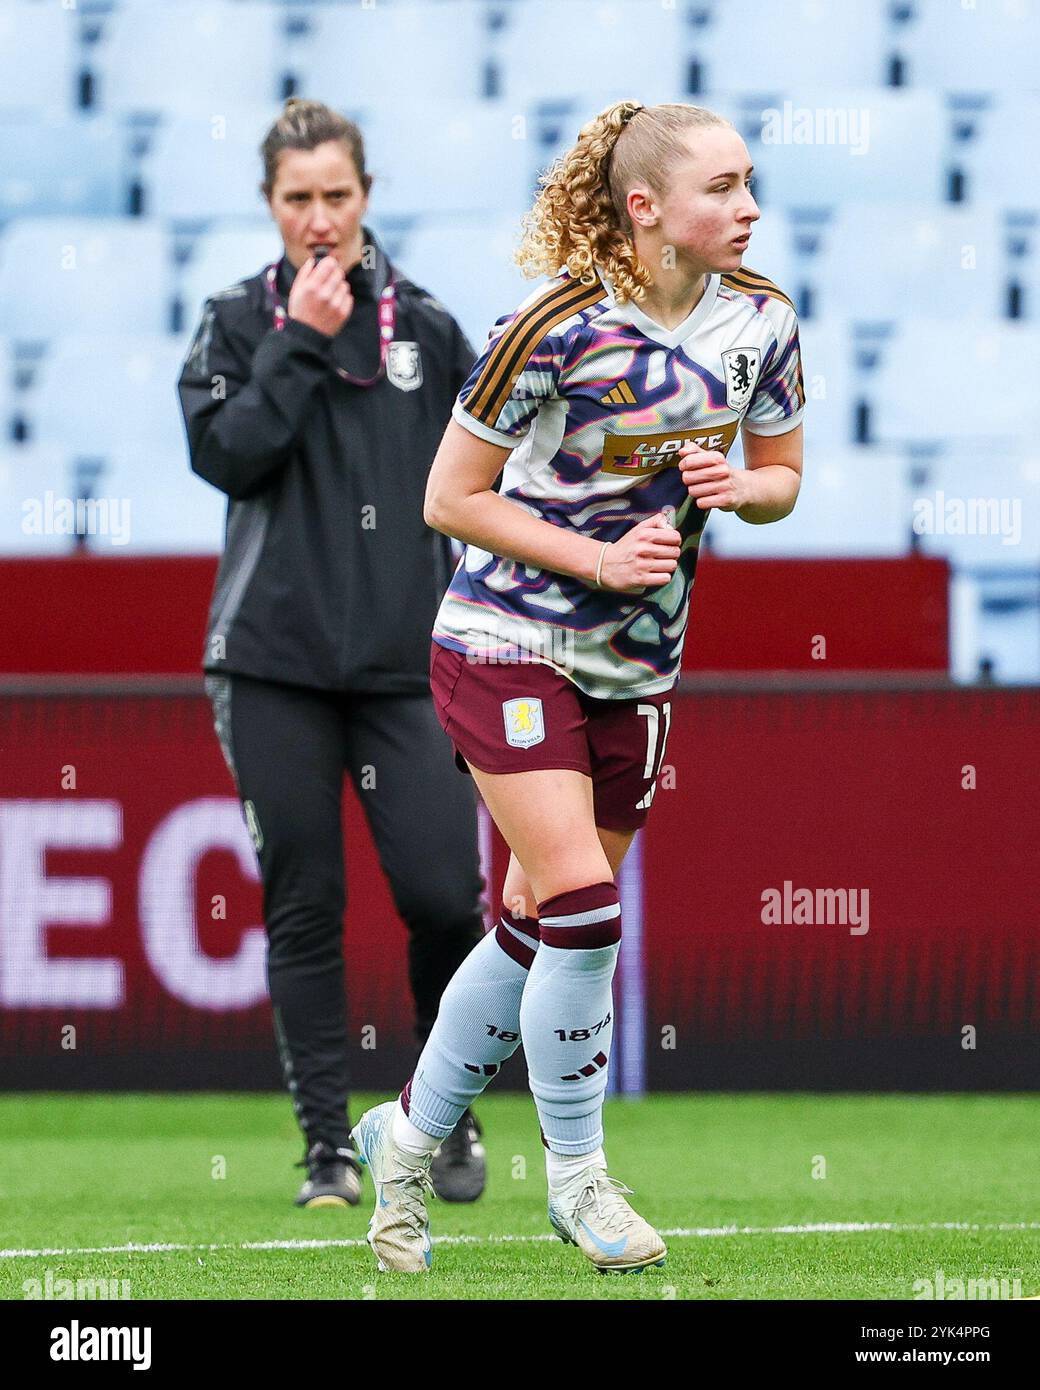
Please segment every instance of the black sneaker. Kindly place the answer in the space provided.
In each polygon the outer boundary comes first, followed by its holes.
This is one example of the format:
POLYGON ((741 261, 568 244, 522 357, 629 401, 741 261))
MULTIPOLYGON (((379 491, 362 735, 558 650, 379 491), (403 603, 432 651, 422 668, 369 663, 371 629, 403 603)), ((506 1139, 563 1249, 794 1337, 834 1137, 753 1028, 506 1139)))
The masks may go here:
POLYGON ((317 1141, 311 1147, 305 1159, 295 1166, 308 1168, 309 1175, 295 1200, 295 1205, 308 1208, 335 1206, 358 1205, 361 1195, 361 1168, 354 1150, 350 1148, 336 1148, 324 1141, 317 1141))
POLYGON ((485 1148, 480 1141, 483 1131, 476 1119, 467 1109, 460 1118, 452 1134, 443 1140, 432 1161, 430 1172, 435 1193, 439 1199, 449 1202, 473 1202, 483 1194, 486 1180, 486 1165, 485 1148))

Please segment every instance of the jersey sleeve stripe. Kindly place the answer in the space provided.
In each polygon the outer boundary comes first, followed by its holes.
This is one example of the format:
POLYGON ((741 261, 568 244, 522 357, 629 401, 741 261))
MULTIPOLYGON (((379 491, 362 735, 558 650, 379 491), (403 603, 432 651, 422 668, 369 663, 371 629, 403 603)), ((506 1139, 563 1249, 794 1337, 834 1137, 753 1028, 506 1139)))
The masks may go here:
POLYGON ((722 276, 722 284, 746 294, 765 294, 780 301, 794 309, 794 303, 774 283, 754 272, 742 270, 729 274, 722 276))
POLYGON ((605 294, 601 285, 590 286, 567 281, 538 300, 509 324, 497 342, 465 403, 466 412, 490 427, 498 417, 525 365, 534 347, 555 324, 569 317, 574 313, 599 301, 605 294))

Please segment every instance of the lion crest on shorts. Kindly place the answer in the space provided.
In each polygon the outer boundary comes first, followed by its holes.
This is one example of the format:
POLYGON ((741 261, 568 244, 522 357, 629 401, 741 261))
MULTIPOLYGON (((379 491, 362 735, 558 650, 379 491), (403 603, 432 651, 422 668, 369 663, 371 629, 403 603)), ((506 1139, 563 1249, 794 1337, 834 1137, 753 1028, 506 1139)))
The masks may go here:
POLYGON ((502 702, 506 740, 508 744, 515 747, 526 748, 543 741, 545 737, 545 726, 541 699, 533 697, 519 697, 502 702))

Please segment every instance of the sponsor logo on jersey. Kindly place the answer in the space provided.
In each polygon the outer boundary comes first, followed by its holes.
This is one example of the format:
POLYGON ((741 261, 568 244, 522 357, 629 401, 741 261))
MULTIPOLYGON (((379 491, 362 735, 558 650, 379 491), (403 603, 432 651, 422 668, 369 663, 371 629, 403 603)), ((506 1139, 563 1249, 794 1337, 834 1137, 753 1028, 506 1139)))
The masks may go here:
POLYGON ((761 360, 760 348, 754 347, 741 347, 722 351, 722 359, 726 383, 727 403, 733 411, 742 411, 750 402, 758 378, 761 360))
POLYGON ((418 342, 392 341, 389 346, 387 360, 387 378, 393 385, 404 391, 411 391, 421 386, 423 379, 422 367, 418 342))
POLYGON ((526 748, 545 740, 545 730, 542 703, 541 698, 523 697, 503 701, 503 713, 507 743, 515 747, 526 748))
POLYGON ((734 421, 698 432, 667 431, 636 435, 607 434, 604 441, 602 471, 614 475, 644 476, 654 474, 677 463, 679 452, 686 444, 695 443, 706 449, 728 452, 736 436, 740 421, 734 421))

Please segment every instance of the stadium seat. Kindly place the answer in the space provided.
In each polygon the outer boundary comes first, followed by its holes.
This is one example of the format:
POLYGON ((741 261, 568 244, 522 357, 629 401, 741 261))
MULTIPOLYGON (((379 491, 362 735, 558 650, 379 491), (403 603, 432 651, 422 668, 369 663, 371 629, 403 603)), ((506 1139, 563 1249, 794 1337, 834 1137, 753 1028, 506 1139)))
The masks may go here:
POLYGON ((56 342, 39 367, 37 381, 29 400, 33 441, 102 457, 116 450, 138 449, 144 457, 160 458, 170 454, 184 456, 184 432, 176 394, 176 384, 188 345, 187 339, 160 335, 140 337, 122 334, 105 337, 90 335, 67 335, 56 342))
POLYGON ((59 449, 12 445, 5 442, 0 445, 0 553, 12 556, 65 553, 73 548, 74 538, 54 525, 55 503, 70 496, 71 472, 66 451, 59 449))
POLYGON ((475 348, 479 353, 495 320, 517 307, 540 281, 525 279, 513 260, 513 252, 519 240, 519 219, 434 219, 417 227, 407 240, 399 258, 402 271, 444 303, 463 328, 475 348))
POLYGON ((48 0, 6 0, 0 10, 0 110, 36 112, 44 108, 58 112, 72 109, 76 99, 76 61, 80 12, 48 0))
POLYGON ((192 329, 199 320, 203 303, 211 295, 257 273, 267 264, 279 259, 284 251, 276 226, 268 219, 238 223, 228 222, 201 236, 193 248, 191 256, 181 274, 177 292, 182 307, 184 328, 192 329))
POLYGON ((374 178, 372 205, 382 216, 477 213, 504 215, 525 210, 530 201, 532 180, 527 142, 514 136, 514 110, 505 104, 419 101, 413 98, 371 113, 363 122, 368 167, 374 178))
POLYGON ((0 450, 13 442, 11 430, 15 407, 15 393, 13 360, 10 345, 6 338, 0 338, 0 450))
POLYGON ((98 105, 105 110, 145 112, 185 112, 208 117, 227 113, 237 106, 277 102, 280 97, 278 55, 282 46, 282 9, 266 0, 249 0, 248 4, 219 0, 182 0, 176 4, 120 4, 105 21, 105 36, 97 55, 98 105))
POLYGON ((302 19, 302 34, 288 45, 283 58, 300 95, 312 95, 340 110, 385 109, 390 113, 435 91, 460 103, 484 97, 487 42, 487 7, 479 0, 439 0, 435 3, 396 3, 310 6, 296 17, 302 19))
MULTIPOLYGON (((134 554, 153 553, 204 554, 219 553, 223 547, 227 497, 191 472, 185 446, 179 452, 142 452, 119 449, 107 456, 96 484, 96 495, 128 502, 128 541, 120 553, 134 554)), ((108 545, 101 537, 91 543, 93 550, 108 545)))
POLYGON ((816 310, 823 314, 840 312, 862 322, 898 322, 905 317, 996 318, 1005 304, 1007 273, 999 215, 992 208, 917 205, 894 203, 849 203, 837 210, 821 237, 821 250, 813 268, 816 310))
POLYGON ((3 167, 0 173, 0 220, 14 216, 64 214, 118 215, 126 211, 125 154, 123 134, 118 124, 103 116, 76 116, 43 111, 18 116, 0 112, 0 146, 4 151, 3 167))
POLYGON ((1040 97, 1035 93, 1000 91, 965 122, 972 134, 959 142, 951 152, 951 162, 962 176, 962 198, 971 205, 1029 209, 1040 209, 1040 162, 1037 158, 1035 133, 1040 127, 1040 97))
POLYGON ((757 194, 763 206, 802 209, 836 208, 852 202, 891 201, 897 193, 917 203, 939 201, 944 197, 945 112, 940 97, 936 93, 873 89, 812 89, 809 94, 771 104, 748 102, 743 105, 740 126, 756 168, 757 194))
POLYGON ((807 450, 802 486, 794 511, 781 521, 766 525, 748 525, 732 514, 717 512, 709 518, 711 548, 722 555, 755 557, 898 556, 908 553, 911 537, 911 517, 908 502, 906 457, 902 451, 859 447, 825 449, 815 445, 807 450))
POLYGON ((653 4, 641 6, 638 15, 638 41, 633 41, 633 9, 619 0, 568 0, 563 6, 556 0, 528 0, 524 3, 503 7, 503 22, 496 32, 494 53, 503 97, 515 111, 537 98, 559 99, 574 89, 576 79, 589 94, 599 90, 589 75, 602 77, 604 98, 595 102, 589 114, 610 101, 612 92, 622 83, 623 95, 649 103, 679 99, 687 92, 685 56, 688 40, 681 7, 653 4))
POLYGON ((1035 686, 1040 670, 1040 582, 1035 575, 1014 575, 961 570, 951 576, 950 671, 955 681, 974 682, 982 678, 1003 683, 1027 683, 1035 686))
POLYGON ((277 114, 276 106, 227 107, 217 114, 173 114, 159 125, 153 146, 142 161, 140 173, 146 214, 181 221, 199 221, 225 217, 258 217, 267 211, 260 187, 264 169, 258 148, 277 114))
POLYGON ((846 447, 855 442, 854 423, 856 402, 858 395, 851 337, 848 323, 840 318, 824 320, 813 319, 799 323, 799 336, 806 401, 804 422, 807 441, 813 445, 846 447))
POLYGON ((43 341, 61 333, 161 333, 167 328, 170 281, 165 233, 159 224, 128 219, 55 217, 16 219, 0 237, 0 321, 9 337, 43 341))
POLYGON ((979 448, 987 459, 1006 449, 1019 450, 1035 428, 1035 384, 1040 377, 1040 330, 1024 324, 966 322, 907 319, 885 347, 879 367, 870 380, 871 438, 879 442, 945 443, 959 440, 979 448))
POLYGON ((950 91, 1023 91, 1036 89, 1038 55, 1040 51, 1040 9, 1024 0, 989 0, 969 5, 941 0, 912 0, 905 7, 908 18, 899 27, 895 46, 903 65, 902 81, 911 86, 950 91))
POLYGON ((885 8, 881 0, 859 0, 855 5, 843 0, 775 0, 752 4, 718 0, 704 5, 705 19, 691 30, 690 62, 696 66, 700 91, 811 92, 818 84, 823 70, 828 83, 859 87, 882 86, 887 80, 889 50, 885 8))
POLYGON ((749 268, 773 281, 786 294, 797 303, 797 288, 802 278, 794 258, 789 221, 782 210, 768 210, 752 226, 750 243, 744 259, 749 268))
POLYGON ((923 466, 912 490, 912 508, 921 551, 946 557, 958 568, 1040 571, 1040 449, 981 452, 955 444, 923 466))

